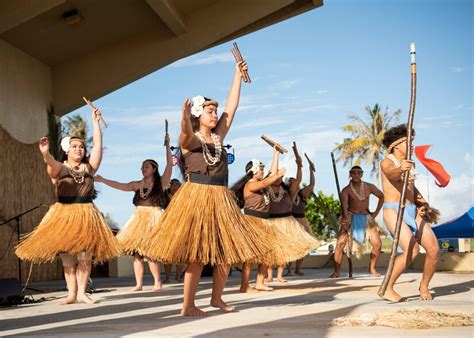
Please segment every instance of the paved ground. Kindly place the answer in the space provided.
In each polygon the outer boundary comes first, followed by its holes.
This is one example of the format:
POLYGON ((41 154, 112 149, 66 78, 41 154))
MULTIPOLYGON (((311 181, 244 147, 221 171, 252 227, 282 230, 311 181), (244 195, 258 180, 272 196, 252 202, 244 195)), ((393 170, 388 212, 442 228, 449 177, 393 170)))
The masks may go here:
POLYGON ((95 279, 94 283, 99 292, 93 295, 100 303, 93 305, 78 304, 63 306, 57 305, 58 299, 65 296, 65 291, 55 291, 64 287, 64 282, 58 281, 31 285, 49 292, 34 296, 35 299, 46 298, 44 302, 0 309, 0 336, 88 337, 165 336, 231 337, 257 337, 268 336, 291 337, 299 336, 314 337, 394 337, 405 336, 474 337, 474 326, 420 330, 396 329, 378 326, 365 328, 355 327, 332 327, 327 324, 335 317, 384 312, 410 307, 427 307, 446 312, 462 312, 469 315, 474 313, 473 274, 447 273, 437 273, 431 286, 436 299, 431 302, 422 302, 416 299, 420 273, 411 272, 402 276, 398 287, 403 296, 413 296, 408 303, 392 304, 377 298, 376 293, 382 278, 372 278, 363 271, 355 271, 355 278, 326 279, 331 270, 305 269, 305 277, 291 277, 289 283, 274 283, 275 291, 243 294, 238 292, 240 273, 235 271, 228 281, 224 299, 237 307, 238 313, 224 314, 209 306, 211 278, 203 278, 197 297, 197 305, 213 315, 205 319, 184 318, 179 316, 182 293, 182 284, 167 284, 160 293, 151 292, 151 279, 147 277, 148 286, 143 292, 131 293, 132 278, 95 279))

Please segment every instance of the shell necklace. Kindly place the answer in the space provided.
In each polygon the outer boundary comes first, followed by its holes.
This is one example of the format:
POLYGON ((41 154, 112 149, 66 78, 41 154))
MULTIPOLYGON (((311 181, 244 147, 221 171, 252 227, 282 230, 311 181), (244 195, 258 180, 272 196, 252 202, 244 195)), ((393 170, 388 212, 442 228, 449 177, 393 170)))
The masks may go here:
POLYGON ((86 167, 84 163, 82 163, 78 166, 73 167, 73 166, 66 161, 64 161, 65 166, 67 167, 70 174, 76 183, 81 184, 85 183, 84 182, 84 178, 86 171, 86 167))
POLYGON ((277 203, 281 201, 284 195, 285 191, 280 185, 279 188, 278 196, 275 196, 275 194, 273 188, 269 187, 267 190, 271 199, 273 202, 277 203))
POLYGON ((356 197, 361 201, 365 200, 366 199, 365 194, 364 183, 365 182, 361 181, 359 189, 359 191, 358 193, 351 181, 349 185, 350 185, 350 188, 356 197))
POLYGON ((140 184, 139 193, 141 198, 145 200, 148 197, 152 190, 153 186, 153 184, 152 183, 151 187, 145 187, 145 183, 143 179, 140 184), (146 192, 145 190, 146 188, 146 192))
POLYGON ((215 156, 212 155, 207 145, 206 140, 203 134, 199 131, 194 134, 198 137, 199 141, 200 140, 203 151, 202 151, 205 162, 210 166, 213 166, 220 162, 221 159, 222 147, 220 140, 220 138, 217 134, 213 133, 211 133, 211 137, 214 145, 215 151, 215 156))

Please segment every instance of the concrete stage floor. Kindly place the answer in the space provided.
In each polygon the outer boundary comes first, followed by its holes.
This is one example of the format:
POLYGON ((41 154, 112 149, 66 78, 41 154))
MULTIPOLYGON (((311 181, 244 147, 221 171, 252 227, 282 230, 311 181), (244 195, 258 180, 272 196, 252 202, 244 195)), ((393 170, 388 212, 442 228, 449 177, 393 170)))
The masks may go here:
POLYGON ((417 291, 421 273, 410 270, 402 276, 397 286, 401 295, 410 297, 409 302, 394 304, 380 299, 375 295, 383 278, 373 278, 364 270, 355 270, 355 278, 328 279, 331 269, 304 269, 305 277, 290 277, 288 283, 272 283, 275 292, 239 293, 240 273, 235 270, 228 280, 223 299, 236 307, 237 312, 226 314, 209 306, 211 278, 202 278, 197 295, 197 306, 211 314, 206 319, 187 318, 179 316, 182 299, 182 284, 165 284, 161 292, 151 292, 152 279, 146 275, 144 292, 129 292, 134 283, 133 277, 110 278, 94 278, 94 285, 98 292, 91 295, 100 303, 93 305, 80 304, 66 305, 56 305, 60 298, 65 297, 64 281, 55 281, 31 284, 31 286, 48 292, 34 295, 34 299, 46 298, 43 302, 10 307, 0 308, 0 336, 89 337, 167 336, 228 337, 399 337, 474 337, 474 326, 420 330, 397 329, 379 326, 369 327, 332 327, 327 324, 335 317, 386 312, 411 307, 427 307, 444 312, 462 312, 469 315, 474 313, 473 273, 436 273, 432 282, 433 302, 423 302, 417 299, 417 291))

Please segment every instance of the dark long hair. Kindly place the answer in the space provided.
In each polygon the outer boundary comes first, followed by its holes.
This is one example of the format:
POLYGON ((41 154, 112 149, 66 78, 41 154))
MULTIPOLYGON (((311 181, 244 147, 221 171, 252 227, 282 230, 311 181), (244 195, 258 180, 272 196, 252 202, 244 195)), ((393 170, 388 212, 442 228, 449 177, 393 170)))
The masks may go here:
POLYGON ((161 182, 161 176, 158 169, 158 165, 156 161, 152 159, 147 159, 142 162, 148 162, 155 168, 155 172, 153 176, 153 186, 151 191, 149 195, 149 197, 154 205, 158 205, 163 207, 167 206, 168 202, 168 196, 163 190, 161 182))
POLYGON ((251 160, 245 167, 246 174, 235 183, 234 183, 230 189, 230 190, 234 192, 236 199, 237 203, 241 209, 244 205, 244 189, 245 185, 249 182, 249 180, 253 178, 254 174, 249 170, 251 169, 253 164, 251 160))

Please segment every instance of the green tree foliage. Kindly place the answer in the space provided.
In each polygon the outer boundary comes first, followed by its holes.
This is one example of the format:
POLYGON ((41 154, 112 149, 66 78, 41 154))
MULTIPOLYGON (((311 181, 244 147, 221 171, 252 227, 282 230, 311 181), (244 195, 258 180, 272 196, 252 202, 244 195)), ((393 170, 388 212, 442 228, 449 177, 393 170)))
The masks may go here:
POLYGON ((333 195, 325 195, 321 190, 317 194, 313 193, 307 198, 305 213, 314 233, 317 238, 326 240, 333 236, 337 233, 339 226, 337 220, 341 212, 340 203, 333 195))
POLYGON ((384 147, 382 143, 386 131, 397 123, 401 113, 400 109, 396 110, 393 114, 388 114, 388 107, 382 114, 380 104, 375 104, 374 107, 367 106, 366 110, 368 117, 367 121, 356 115, 349 115, 350 124, 345 125, 341 128, 352 135, 344 139, 341 143, 337 143, 334 151, 339 154, 338 161, 342 160, 345 166, 359 165, 364 162, 372 167, 371 174, 375 173, 377 185, 379 181, 380 169, 379 165, 383 157, 384 147))
POLYGON ((49 145, 50 151, 52 155, 56 160, 60 160, 62 155, 62 151, 60 147, 62 136, 62 128, 60 120, 55 114, 54 109, 52 105, 50 105, 47 111, 48 119, 48 133, 49 145))

